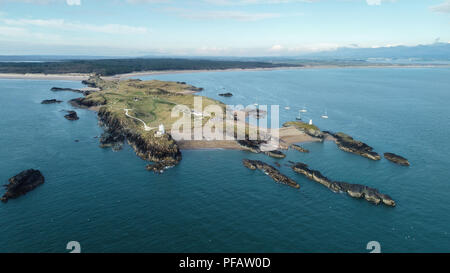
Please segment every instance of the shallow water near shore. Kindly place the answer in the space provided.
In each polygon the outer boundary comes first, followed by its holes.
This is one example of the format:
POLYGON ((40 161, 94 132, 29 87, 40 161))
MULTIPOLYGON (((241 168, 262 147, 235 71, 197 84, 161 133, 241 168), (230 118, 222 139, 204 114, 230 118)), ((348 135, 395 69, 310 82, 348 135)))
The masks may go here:
POLYGON ((378 153, 393 152, 409 158, 412 167, 401 167, 383 159, 377 162, 341 151, 331 142, 302 144, 312 152, 306 155, 289 149, 286 159, 280 160, 241 151, 213 150, 183 151, 182 163, 162 175, 156 175, 145 170, 146 163, 137 157, 128 145, 120 153, 99 148, 97 136, 101 134, 95 112, 77 109, 80 120, 72 122, 65 119, 63 110, 72 108, 67 101, 80 95, 69 92, 50 92, 52 86, 78 88, 82 83, 65 81, 0 80, 0 180, 2 185, 12 176, 27 168, 41 169, 47 182, 21 198, 0 205, 0 252, 67 252, 66 245, 68 241, 79 241, 83 252, 368 252, 365 247, 369 241, 379 241, 383 252, 450 252, 450 187, 448 162, 450 148, 446 143, 450 130, 450 69, 432 68, 364 68, 350 69, 309 69, 299 70, 211 72, 202 73, 157 75, 140 78, 181 81, 206 89, 201 94, 229 104, 279 104, 281 122, 294 120, 300 108, 307 107, 304 119, 311 119, 323 130, 342 131, 373 146, 378 153), (295 173, 285 166, 289 160, 305 162, 331 179, 368 185, 390 195, 398 204, 395 208, 377 206, 336 193, 295 173), (277 184, 263 173, 246 169, 241 162, 244 158, 259 159, 271 164, 278 162, 282 165, 281 172, 300 183, 300 190, 277 184), (40 105, 41 100, 53 98, 66 101, 62 104, 40 105), (225 91, 235 95, 230 98, 218 97, 225 91), (326 109, 330 118, 326 120, 320 118, 326 109))

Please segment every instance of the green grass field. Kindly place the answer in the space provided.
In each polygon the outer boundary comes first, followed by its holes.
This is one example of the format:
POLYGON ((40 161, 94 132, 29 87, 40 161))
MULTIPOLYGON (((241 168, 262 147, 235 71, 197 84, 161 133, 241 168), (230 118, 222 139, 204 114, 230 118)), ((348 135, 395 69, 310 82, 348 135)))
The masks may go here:
MULTIPOLYGON (((184 83, 159 81, 155 80, 149 81, 132 80, 116 81, 106 81, 96 78, 94 83, 103 90, 91 94, 86 97, 86 100, 102 104, 112 113, 120 119, 123 123, 136 129, 144 131, 143 124, 137 120, 127 117, 124 109, 129 109, 129 115, 141 119, 150 127, 157 127, 161 124, 165 125, 166 130, 170 132, 171 125, 181 117, 171 118, 172 109, 177 105, 185 105, 190 109, 194 109, 194 97, 201 97, 193 94, 199 89, 195 87, 184 83)), ((203 110, 206 106, 213 105, 217 105, 225 111, 225 105, 218 101, 202 96, 202 102, 203 110)), ((202 122, 204 124, 208 121, 209 117, 203 117, 202 122)))

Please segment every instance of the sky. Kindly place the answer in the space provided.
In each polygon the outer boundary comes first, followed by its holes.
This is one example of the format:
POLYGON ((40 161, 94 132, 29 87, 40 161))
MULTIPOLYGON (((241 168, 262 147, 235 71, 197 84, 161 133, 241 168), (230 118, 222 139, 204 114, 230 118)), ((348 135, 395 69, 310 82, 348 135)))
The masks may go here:
POLYGON ((140 56, 149 55, 200 56, 293 56, 305 53, 336 49, 340 47, 372 47, 427 44, 438 42, 450 43, 450 0, 0 0, 0 55, 32 55, 36 54, 55 55, 140 56))

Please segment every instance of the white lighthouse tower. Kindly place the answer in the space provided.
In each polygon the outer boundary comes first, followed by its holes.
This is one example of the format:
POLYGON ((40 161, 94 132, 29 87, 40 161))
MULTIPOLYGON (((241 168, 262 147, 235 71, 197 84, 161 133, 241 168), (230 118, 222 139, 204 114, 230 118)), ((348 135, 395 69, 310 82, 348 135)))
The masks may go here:
POLYGON ((312 119, 310 119, 309 124, 309 125, 313 125, 313 123, 312 119))
POLYGON ((160 124, 159 127, 158 132, 157 130, 156 136, 159 137, 163 136, 165 133, 165 128, 163 124, 160 124))

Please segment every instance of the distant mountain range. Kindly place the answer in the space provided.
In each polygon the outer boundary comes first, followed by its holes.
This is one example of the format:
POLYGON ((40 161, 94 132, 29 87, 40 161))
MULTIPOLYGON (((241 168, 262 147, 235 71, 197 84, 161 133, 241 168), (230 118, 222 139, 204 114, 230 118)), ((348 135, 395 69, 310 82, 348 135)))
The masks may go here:
POLYGON ((429 45, 407 46, 397 46, 387 47, 369 48, 347 47, 343 47, 336 50, 319 52, 316 53, 304 54, 299 57, 303 58, 308 58, 330 59, 330 58, 337 59, 349 59, 389 61, 401 60, 420 61, 450 61, 450 43, 436 43, 429 45))
POLYGON ((433 43, 435 44, 411 46, 396 46, 371 48, 349 47, 342 47, 335 50, 324 51, 312 53, 306 53, 295 56, 250 57, 202 56, 163 56, 153 55, 128 57, 122 56, 99 56, 75 55, 71 56, 67 55, 38 55, 4 56, 0 55, 0 62, 54 62, 72 60, 93 60, 116 59, 126 59, 135 58, 146 59, 163 58, 170 59, 174 58, 179 59, 192 59, 196 60, 200 59, 209 60, 232 61, 246 61, 283 62, 290 61, 299 62, 305 60, 310 60, 316 62, 347 62, 392 63, 450 63, 450 43, 433 43))

